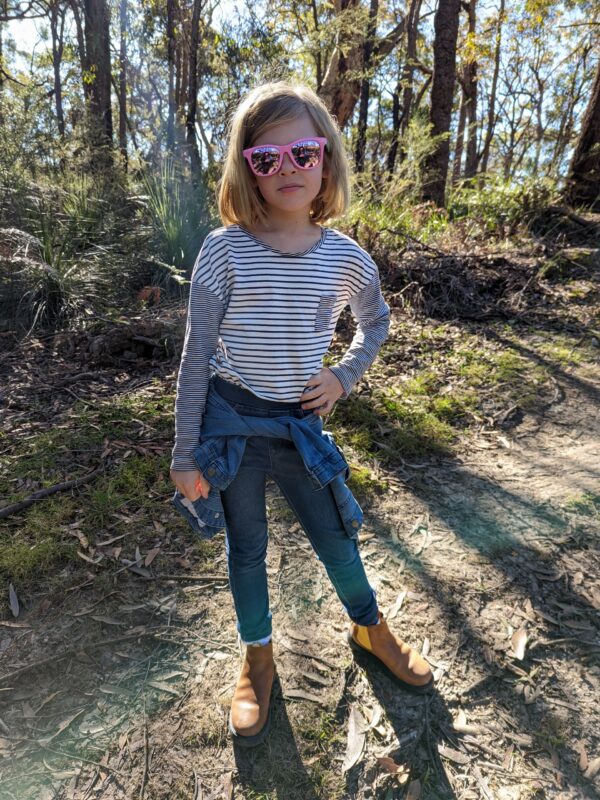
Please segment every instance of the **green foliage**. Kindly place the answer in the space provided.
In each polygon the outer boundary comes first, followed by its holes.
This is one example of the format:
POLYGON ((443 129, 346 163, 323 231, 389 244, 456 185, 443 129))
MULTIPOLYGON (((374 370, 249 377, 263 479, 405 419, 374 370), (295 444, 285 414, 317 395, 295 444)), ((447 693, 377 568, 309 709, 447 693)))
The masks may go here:
POLYGON ((205 187, 195 189, 185 179, 179 166, 173 158, 166 157, 156 172, 145 171, 141 176, 146 195, 142 199, 150 216, 154 232, 154 237, 158 253, 157 268, 151 279, 151 283, 169 289, 174 283, 179 284, 184 271, 193 265, 203 239, 212 225, 206 210, 207 200, 205 187))
POLYGON ((473 227, 478 228, 480 232, 504 236, 515 233, 521 224, 527 226, 551 201, 554 190, 554 183, 550 179, 534 177, 521 179, 518 183, 490 173, 486 177, 484 182, 463 182, 450 188, 447 205, 449 216, 452 221, 468 218, 473 227))
MULTIPOLYGON (((367 243, 380 236, 382 243, 397 244, 397 233, 415 236, 425 242, 447 226, 447 212, 432 204, 419 202, 422 188, 423 162, 431 153, 442 137, 431 136, 429 123, 417 116, 411 120, 406 132, 400 139, 395 168, 392 177, 378 166, 367 165, 364 172, 353 176, 353 203, 343 220, 343 225, 357 229, 357 235, 367 243), (392 234, 385 230, 390 229, 397 232, 392 234)), ((387 148, 392 141, 386 141, 387 148)), ((391 139, 388 132, 386 139, 391 139)))

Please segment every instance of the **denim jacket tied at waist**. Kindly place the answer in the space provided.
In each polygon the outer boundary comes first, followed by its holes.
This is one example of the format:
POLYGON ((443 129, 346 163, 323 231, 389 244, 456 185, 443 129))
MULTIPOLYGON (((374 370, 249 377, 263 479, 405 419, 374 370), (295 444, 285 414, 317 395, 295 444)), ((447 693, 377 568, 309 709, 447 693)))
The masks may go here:
POLYGON ((235 477, 244 455, 247 437, 257 435, 288 439, 293 441, 302 459, 312 485, 318 489, 330 484, 345 529, 350 537, 357 538, 363 522, 363 511, 346 483, 350 475, 350 469, 343 454, 330 432, 324 431, 321 416, 314 414, 299 418, 287 415, 269 418, 240 414, 209 384, 201 431, 201 442, 192 454, 203 476, 215 491, 210 491, 207 499, 200 497, 192 502, 176 490, 171 501, 202 539, 208 539, 227 526, 219 492, 227 487, 235 477))

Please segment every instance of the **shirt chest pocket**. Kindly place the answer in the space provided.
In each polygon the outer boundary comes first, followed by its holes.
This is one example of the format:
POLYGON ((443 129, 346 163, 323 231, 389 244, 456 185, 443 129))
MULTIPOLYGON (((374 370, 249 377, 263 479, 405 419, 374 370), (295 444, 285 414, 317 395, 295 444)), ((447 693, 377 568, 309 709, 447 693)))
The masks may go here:
POLYGON ((328 293, 320 296, 319 302, 317 308, 314 321, 314 332, 318 332, 327 330, 331 322, 332 314, 336 298, 336 293, 328 293))

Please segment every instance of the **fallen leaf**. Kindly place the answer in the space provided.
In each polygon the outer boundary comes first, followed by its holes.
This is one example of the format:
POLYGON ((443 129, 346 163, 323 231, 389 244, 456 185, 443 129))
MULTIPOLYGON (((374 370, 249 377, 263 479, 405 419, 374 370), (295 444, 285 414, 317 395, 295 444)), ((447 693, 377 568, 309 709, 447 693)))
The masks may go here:
POLYGON ((342 774, 346 772, 354 766, 360 759, 364 747, 366 735, 365 732, 366 722, 356 706, 352 706, 350 712, 348 724, 348 733, 347 746, 342 767, 342 774))
POLYGON ((527 632, 523 629, 514 632, 511 637, 511 643, 515 656, 521 661, 524 657, 526 644, 528 640, 527 632))
POLYGON ((408 779, 411 771, 404 765, 397 764, 393 759, 387 756, 381 756, 376 758, 382 768, 387 772, 396 776, 398 781, 402 786, 408 779))
POLYGON ((70 717, 65 719, 58 727, 56 731, 51 735, 47 737, 41 738, 37 741, 42 745, 48 744, 50 742, 58 736, 65 730, 79 717, 88 712, 86 709, 82 709, 74 715, 70 717))
POLYGON ((483 726, 476 724, 468 724, 464 710, 460 709, 458 712, 456 717, 453 722, 453 727, 456 731, 468 733, 476 733, 481 732, 483 726))
POLYGON ((394 619, 401 607, 406 596, 406 591, 402 591, 398 596, 394 604, 390 608, 386 615, 386 619, 390 620, 394 619))
POLYGON ((317 673, 310 671, 303 671, 301 674, 305 676, 309 680, 313 681, 321 685, 326 686, 330 686, 331 682, 326 678, 322 676, 317 673))
POLYGON ((127 623, 113 618, 101 615, 91 615, 91 618, 97 621, 105 623, 105 624, 121 626, 126 625, 127 623))
POLYGON ((589 764, 585 772, 584 773, 584 777, 589 778, 593 778, 597 774, 600 769, 600 757, 592 760, 589 764))
POLYGON ((171 686, 170 685, 157 680, 148 681, 148 685, 165 692, 179 697, 181 696, 181 693, 171 686))
POLYGON ((382 709, 380 705, 376 704, 373 709, 366 709, 366 711, 369 721, 368 725, 365 730, 370 730, 368 729, 374 728, 378 725, 382 715, 382 709))
POLYGON ((461 764, 466 764, 471 760, 469 756, 454 749, 448 747, 442 744, 438 744, 438 751, 441 756, 456 763, 461 764))
POLYGON ((309 641, 308 637, 292 628, 286 626, 286 633, 292 638, 296 640, 305 642, 309 641))
POLYGON ((320 704, 321 705, 326 705, 326 701, 322 698, 318 696, 305 691, 299 688, 290 688, 285 690, 284 697, 294 699, 303 699, 320 704))
POLYGON ((144 566, 149 566, 158 554, 160 552, 160 548, 154 548, 147 552, 144 562, 144 566))
POLYGON ((583 742, 578 742, 572 746, 574 750, 579 753, 578 765, 581 770, 584 771, 588 768, 588 759, 586 751, 583 742))
POLYGON ((11 582, 9 585, 9 602, 11 611, 14 617, 18 616, 20 611, 18 598, 15 590, 11 582))

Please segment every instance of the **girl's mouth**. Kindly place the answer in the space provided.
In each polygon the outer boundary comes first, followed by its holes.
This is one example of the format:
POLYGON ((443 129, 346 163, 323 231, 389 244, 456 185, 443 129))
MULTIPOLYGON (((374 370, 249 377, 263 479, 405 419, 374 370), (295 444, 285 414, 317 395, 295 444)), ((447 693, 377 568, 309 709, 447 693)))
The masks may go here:
POLYGON ((302 187, 298 185, 293 185, 295 186, 291 186, 281 187, 279 191, 281 191, 285 193, 289 192, 293 192, 302 188, 302 187))

